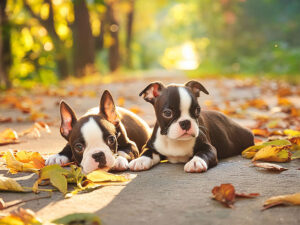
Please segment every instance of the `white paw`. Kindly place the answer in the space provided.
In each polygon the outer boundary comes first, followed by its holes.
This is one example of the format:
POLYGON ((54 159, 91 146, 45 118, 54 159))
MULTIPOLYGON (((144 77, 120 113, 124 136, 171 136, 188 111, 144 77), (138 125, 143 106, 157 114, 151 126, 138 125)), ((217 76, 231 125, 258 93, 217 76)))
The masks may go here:
POLYGON ((150 157, 144 156, 140 156, 142 157, 132 160, 129 164, 129 166, 130 170, 135 171, 141 171, 150 169, 153 165, 153 161, 150 157))
POLYGON ((123 171, 127 170, 129 166, 128 161, 127 159, 122 156, 118 156, 115 161, 115 163, 113 167, 112 166, 112 170, 119 171, 123 171))
POLYGON ((62 165, 68 163, 69 161, 68 157, 67 157, 63 155, 56 154, 51 156, 46 160, 45 165, 48 166, 46 165, 51 165, 55 164, 62 165))
POLYGON ((206 162, 201 158, 197 156, 194 156, 190 161, 185 164, 184 169, 185 172, 194 173, 206 172, 208 167, 206 162))

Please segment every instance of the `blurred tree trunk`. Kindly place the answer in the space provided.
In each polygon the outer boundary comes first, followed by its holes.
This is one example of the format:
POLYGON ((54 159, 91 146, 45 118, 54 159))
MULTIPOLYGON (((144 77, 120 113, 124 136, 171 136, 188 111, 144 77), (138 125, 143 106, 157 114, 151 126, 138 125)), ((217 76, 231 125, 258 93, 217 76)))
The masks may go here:
POLYGON ((74 50, 73 57, 74 68, 75 76, 83 76, 89 69, 93 70, 95 57, 95 46, 94 39, 91 28, 90 21, 89 13, 86 2, 85 0, 74 0, 74 10, 75 20, 73 26, 73 46, 74 50))
POLYGON ((60 38, 59 37, 55 29, 54 22, 54 16, 53 9, 52 0, 44 0, 43 2, 49 5, 49 14, 48 19, 44 20, 40 17, 34 13, 32 9, 26 0, 22 0, 25 7, 31 15, 33 17, 39 21, 42 26, 46 29, 51 38, 52 39, 55 50, 55 57, 57 68, 60 78, 66 78, 69 74, 68 66, 67 57, 65 49, 64 44, 60 38))
POLYGON ((131 48, 132 36, 132 32, 134 16, 134 4, 135 0, 130 0, 129 2, 130 6, 130 10, 127 15, 126 28, 126 64, 128 68, 132 68, 132 53, 131 48))
POLYGON ((5 88, 10 88, 11 84, 9 78, 9 69, 11 65, 12 59, 11 55, 10 34, 10 29, 11 29, 9 20, 7 15, 5 11, 7 2, 7 0, 1 0, 0 3, 0 85, 4 85, 5 88))
POLYGON ((114 9, 115 1, 109 1, 107 4, 106 19, 112 41, 112 42, 109 48, 109 67, 112 72, 116 71, 119 68, 120 64, 119 42, 119 25, 117 19, 115 15, 114 9))
POLYGON ((103 49, 104 45, 104 34, 105 28, 104 30, 105 23, 104 19, 101 19, 100 22, 100 33, 95 39, 95 46, 96 50, 100 50, 99 51, 103 49))

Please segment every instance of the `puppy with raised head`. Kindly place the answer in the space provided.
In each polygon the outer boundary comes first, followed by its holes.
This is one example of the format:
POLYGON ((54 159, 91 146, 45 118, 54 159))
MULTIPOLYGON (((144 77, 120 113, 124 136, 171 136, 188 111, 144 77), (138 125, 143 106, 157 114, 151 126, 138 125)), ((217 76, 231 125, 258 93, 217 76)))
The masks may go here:
POLYGON ((102 168, 108 170, 110 169, 118 171, 123 171, 128 169, 128 161, 138 157, 140 151, 150 136, 151 131, 148 125, 139 117, 133 113, 123 108, 115 106, 113 99, 110 93, 106 90, 101 97, 100 106, 89 110, 84 116, 78 119, 72 109, 62 100, 60 104, 61 124, 60 131, 62 136, 66 139, 68 143, 61 152, 48 158, 45 165, 58 164, 64 164, 73 160, 82 167, 84 173, 88 173, 98 168, 102 168))
POLYGON ((190 81, 183 85, 171 84, 166 86, 159 82, 155 82, 148 85, 140 94, 146 101, 151 103, 154 107, 157 120, 151 137, 143 149, 142 156, 130 162, 129 166, 132 171, 138 171, 147 170, 161 161, 165 159, 172 163, 185 163, 184 167, 184 171, 189 172, 203 172, 212 167, 216 166, 219 158, 220 159, 239 154, 246 148, 254 144, 254 137, 250 130, 244 128, 220 112, 214 111, 201 111, 201 108, 197 100, 201 93, 209 94, 205 87, 197 81, 190 81))

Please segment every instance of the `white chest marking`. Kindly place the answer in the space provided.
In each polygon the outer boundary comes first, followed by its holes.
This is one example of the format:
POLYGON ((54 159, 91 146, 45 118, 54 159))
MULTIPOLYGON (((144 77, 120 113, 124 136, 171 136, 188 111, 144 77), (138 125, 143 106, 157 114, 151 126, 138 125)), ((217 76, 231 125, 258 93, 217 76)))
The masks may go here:
POLYGON ((195 138, 188 140, 177 140, 171 139, 164 135, 160 135, 160 128, 158 128, 156 135, 156 139, 154 143, 154 146, 157 151, 161 154, 167 157, 170 162, 172 163, 187 162, 193 155, 193 148, 195 144, 196 139, 195 138))

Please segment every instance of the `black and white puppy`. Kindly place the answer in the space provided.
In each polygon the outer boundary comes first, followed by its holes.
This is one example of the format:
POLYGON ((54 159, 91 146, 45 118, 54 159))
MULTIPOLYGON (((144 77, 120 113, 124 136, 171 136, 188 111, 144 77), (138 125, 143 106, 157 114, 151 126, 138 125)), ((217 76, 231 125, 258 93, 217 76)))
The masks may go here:
POLYGON ((118 171, 128 170, 128 161, 138 157, 139 152, 149 138, 151 130, 144 120, 133 113, 123 108, 115 106, 113 99, 110 93, 106 90, 101 97, 100 106, 89 110, 84 116, 77 120, 76 116, 72 109, 62 100, 60 104, 61 124, 60 131, 62 136, 66 139, 68 143, 61 152, 48 158, 45 165, 58 164, 64 164, 73 160, 82 167, 84 173, 88 173, 98 168, 102 168, 108 170, 110 169, 118 171))
POLYGON ((254 137, 250 130, 242 127, 220 112, 212 111, 202 111, 197 100, 201 93, 209 94, 203 85, 196 81, 190 81, 183 85, 179 85, 173 84, 166 86, 159 82, 155 82, 148 85, 140 94, 146 101, 151 103, 154 107, 157 120, 151 137, 144 148, 141 157, 130 162, 129 166, 132 171, 139 171, 149 169, 156 164, 165 159, 172 163, 185 163, 184 171, 189 172, 204 172, 209 168, 217 165, 218 159, 240 154, 242 150, 254 144, 254 137))

